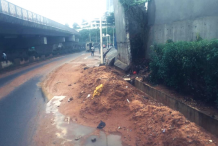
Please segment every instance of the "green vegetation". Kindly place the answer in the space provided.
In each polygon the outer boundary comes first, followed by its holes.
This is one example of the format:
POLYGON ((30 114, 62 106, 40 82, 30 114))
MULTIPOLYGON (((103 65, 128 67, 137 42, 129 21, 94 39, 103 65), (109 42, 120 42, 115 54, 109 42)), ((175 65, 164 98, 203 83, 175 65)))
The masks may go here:
POLYGON ((217 85, 218 77, 218 40, 210 40, 212 41, 203 40, 199 41, 194 42, 179 42, 175 43, 171 41, 165 44, 154 45, 152 48, 153 52, 151 59, 150 67, 151 71, 150 79, 152 82, 159 83, 166 85, 182 93, 190 94, 196 99, 202 100, 202 101, 210 103, 215 103, 216 101, 218 107, 218 83, 217 85))
POLYGON ((107 22, 109 25, 114 25, 115 24, 115 20, 114 13, 110 13, 108 14, 110 15, 106 16, 107 22))
MULTIPOLYGON (((98 43, 99 41, 100 43, 100 29, 93 29, 87 30, 89 29, 86 29, 82 30, 78 33, 80 33, 80 42, 86 43, 86 42, 90 41, 90 37, 91 37, 91 41, 96 42, 96 38, 98 43)), ((107 32, 111 37, 111 44, 113 41, 113 28, 109 27, 108 26, 107 32)), ((102 33, 105 34, 106 34, 106 29, 102 29, 102 33)), ((106 42, 106 38, 104 36, 103 40, 104 44, 106 42)))
POLYGON ((144 3, 151 1, 149 0, 119 0, 122 5, 123 5, 125 9, 131 7, 131 6, 135 6, 143 4, 146 4, 144 3))

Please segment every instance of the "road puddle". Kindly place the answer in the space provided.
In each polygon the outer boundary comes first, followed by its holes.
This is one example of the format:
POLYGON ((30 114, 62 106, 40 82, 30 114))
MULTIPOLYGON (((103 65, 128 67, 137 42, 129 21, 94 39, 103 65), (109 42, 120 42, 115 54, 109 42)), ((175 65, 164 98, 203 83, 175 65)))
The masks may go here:
POLYGON ((99 135, 92 134, 98 129, 81 125, 80 125, 71 121, 69 117, 67 117, 60 113, 58 109, 61 104, 61 101, 66 97, 64 96, 54 96, 47 104, 46 109, 46 113, 49 114, 53 114, 54 116, 53 123, 56 127, 58 132, 56 134, 57 138, 59 138, 63 140, 62 144, 69 143, 67 144, 72 143, 72 145, 77 146, 122 146, 121 136, 117 135, 106 135, 103 131, 99 131, 99 135))

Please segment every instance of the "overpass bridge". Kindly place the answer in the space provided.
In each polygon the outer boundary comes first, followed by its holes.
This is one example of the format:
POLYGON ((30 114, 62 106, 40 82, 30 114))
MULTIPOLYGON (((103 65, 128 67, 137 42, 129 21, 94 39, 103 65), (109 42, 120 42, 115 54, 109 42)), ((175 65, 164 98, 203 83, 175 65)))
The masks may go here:
POLYGON ((27 49, 31 48, 35 48, 39 54, 43 55, 51 53, 53 49, 58 46, 62 45, 66 48, 74 49, 74 48, 78 47, 79 37, 79 33, 73 29, 47 18, 15 5, 5 0, 0 0, 0 53, 5 52, 13 58, 20 56, 17 54, 23 54, 27 49))

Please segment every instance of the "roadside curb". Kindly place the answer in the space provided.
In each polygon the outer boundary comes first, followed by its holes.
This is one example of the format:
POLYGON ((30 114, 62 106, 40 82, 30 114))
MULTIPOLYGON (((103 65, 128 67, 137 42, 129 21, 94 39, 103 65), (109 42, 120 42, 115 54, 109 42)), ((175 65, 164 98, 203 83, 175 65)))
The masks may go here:
POLYGON ((180 101, 179 101, 173 97, 163 92, 158 90, 151 86, 136 79, 135 80, 134 86, 140 90, 144 92, 158 101, 171 108, 178 111, 184 115, 187 119, 193 122, 202 127, 209 132, 217 136, 218 136, 218 120, 211 117, 212 116, 207 115, 204 113, 180 101))
MULTIPOLYGON (((3 74, 11 71, 15 71, 15 70, 30 66, 35 64, 44 62, 54 58, 61 57, 69 54, 63 54, 61 55, 56 55, 47 57, 37 60, 24 64, 18 65, 14 65, 10 67, 6 68, 1 68, 0 66, 0 75, 4 75, 3 74)), ((71 54, 82 52, 83 51, 79 51, 79 52, 68 53, 71 54)))

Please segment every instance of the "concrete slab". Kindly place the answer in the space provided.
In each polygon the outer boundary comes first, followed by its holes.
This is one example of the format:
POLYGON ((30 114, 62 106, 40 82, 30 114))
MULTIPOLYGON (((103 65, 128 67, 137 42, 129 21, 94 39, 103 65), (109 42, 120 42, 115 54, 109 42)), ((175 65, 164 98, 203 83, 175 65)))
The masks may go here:
POLYGON ((117 56, 117 50, 114 48, 112 48, 107 54, 105 58, 106 62, 106 65, 113 65, 115 61, 115 59, 117 56))
POLYGON ((117 61, 116 59, 114 65, 120 69, 124 71, 128 71, 130 67, 131 66, 124 63, 117 59, 117 61))

